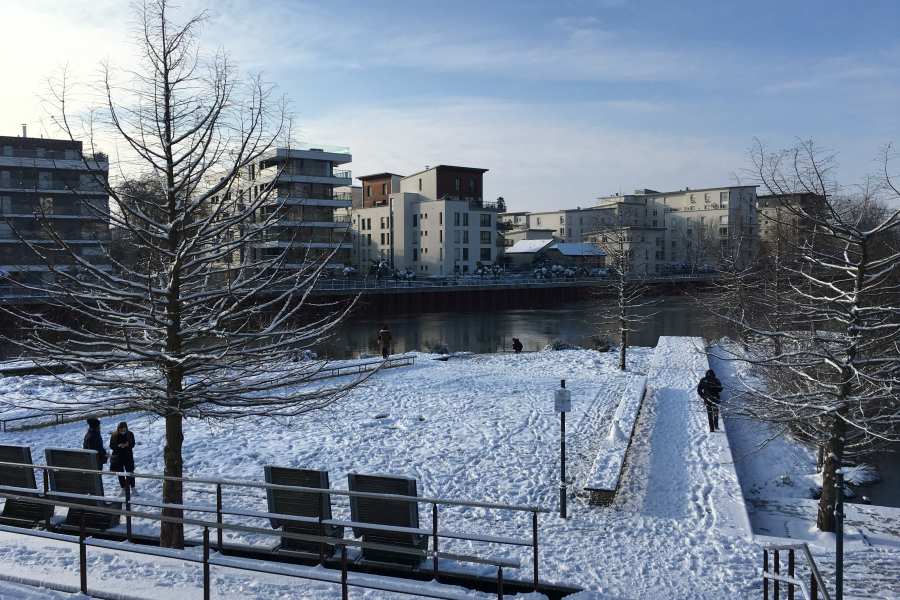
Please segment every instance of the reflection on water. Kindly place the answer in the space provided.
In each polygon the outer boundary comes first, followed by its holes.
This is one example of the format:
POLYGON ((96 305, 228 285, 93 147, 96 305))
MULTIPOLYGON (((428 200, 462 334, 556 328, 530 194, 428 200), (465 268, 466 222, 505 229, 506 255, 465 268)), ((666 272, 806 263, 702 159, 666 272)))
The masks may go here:
MULTIPOLYGON (((539 350, 556 338, 584 348, 592 347, 591 336, 608 336, 619 342, 618 326, 603 321, 602 313, 612 311, 612 300, 603 305, 593 301, 565 302, 554 308, 502 310, 493 312, 386 314, 356 314, 343 325, 335 336, 313 349, 335 359, 359 357, 360 353, 381 355, 376 339, 381 325, 388 325, 392 332, 394 353, 424 349, 430 342, 445 341, 452 352, 464 351, 483 353, 510 350, 512 337, 520 338, 527 352, 539 350)), ((657 306, 641 309, 648 319, 639 331, 629 332, 629 346, 655 346, 661 335, 685 336, 690 335, 702 336, 708 340, 718 339, 727 333, 727 329, 689 299, 680 297, 664 297, 657 306)))

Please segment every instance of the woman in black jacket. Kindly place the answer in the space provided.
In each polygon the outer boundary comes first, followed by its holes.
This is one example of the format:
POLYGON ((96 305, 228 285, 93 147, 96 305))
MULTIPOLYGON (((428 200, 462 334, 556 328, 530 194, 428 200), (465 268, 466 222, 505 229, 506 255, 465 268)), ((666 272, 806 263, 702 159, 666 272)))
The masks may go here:
MULTIPOLYGON (((135 440, 134 436, 128 429, 126 422, 121 422, 118 426, 117 430, 112 434, 110 441, 110 447, 112 451, 112 456, 110 462, 110 470, 118 472, 134 472, 134 466, 133 449, 135 445, 135 440)), ((136 495, 135 482, 135 477, 125 477, 118 477, 120 485, 124 492, 126 486, 131 486, 131 495, 136 495)))

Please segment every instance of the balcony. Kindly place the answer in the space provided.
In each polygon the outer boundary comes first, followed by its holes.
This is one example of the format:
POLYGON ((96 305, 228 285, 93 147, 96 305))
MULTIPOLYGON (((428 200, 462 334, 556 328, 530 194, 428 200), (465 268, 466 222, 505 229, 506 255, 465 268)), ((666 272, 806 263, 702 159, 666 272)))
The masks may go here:
POLYGON ((286 165, 281 167, 275 166, 260 170, 258 174, 258 178, 273 177, 277 175, 281 177, 318 177, 325 178, 352 179, 351 171, 346 170, 319 169, 306 167, 302 168, 291 165, 286 165))
POLYGON ((488 210, 500 212, 505 212, 506 210, 505 202, 501 200, 494 202, 485 202, 480 198, 476 198, 469 201, 469 207, 481 210, 488 210))
MULTIPOLYGON (((2 148, 0 151, 0 157, 24 158, 54 160, 83 160, 78 151, 74 149, 69 149, 60 151, 40 150, 32 150, 9 148, 2 148)), ((84 160, 91 161, 108 163, 108 156, 104 153, 84 153, 84 160)))
POLYGON ((304 197, 288 191, 280 191, 279 189, 277 196, 278 200, 288 203, 293 200, 299 201, 306 200, 332 200, 349 202, 352 198, 350 193, 339 192, 329 195, 325 194, 321 197, 304 197))

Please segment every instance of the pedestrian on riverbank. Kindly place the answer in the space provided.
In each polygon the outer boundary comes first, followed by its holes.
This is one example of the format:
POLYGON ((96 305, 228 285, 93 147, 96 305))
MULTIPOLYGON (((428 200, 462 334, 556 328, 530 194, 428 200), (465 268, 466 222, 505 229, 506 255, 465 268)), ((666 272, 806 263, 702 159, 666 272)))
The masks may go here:
POLYGON ((512 347, 516 354, 519 354, 523 349, 523 345, 518 338, 512 338, 512 347))
POLYGON ((105 465, 110 455, 106 450, 102 440, 102 435, 100 427, 100 421, 95 418, 88 418, 87 423, 89 428, 84 437, 82 448, 86 450, 96 450, 98 457, 98 467, 102 470, 103 465, 105 465))
MULTIPOLYGON (((119 423, 117 430, 113 433, 110 439, 110 447, 112 450, 112 457, 110 461, 110 471, 134 473, 134 464, 133 449, 136 443, 133 433, 129 431, 127 424, 125 421, 119 423)), ((124 493, 126 487, 130 486, 132 495, 136 494, 135 483, 135 478, 132 476, 125 477, 120 475, 118 479, 121 487, 124 493)))
POLYGON ((721 402, 719 395, 723 388, 720 380, 716 378, 714 371, 710 369, 700 381, 697 388, 697 392, 703 400, 706 408, 710 430, 712 432, 718 429, 719 413, 719 406, 721 402))
POLYGON ((383 325, 378 337, 378 342, 382 349, 382 355, 383 359, 387 359, 390 353, 390 348, 392 336, 390 331, 387 325, 383 325))

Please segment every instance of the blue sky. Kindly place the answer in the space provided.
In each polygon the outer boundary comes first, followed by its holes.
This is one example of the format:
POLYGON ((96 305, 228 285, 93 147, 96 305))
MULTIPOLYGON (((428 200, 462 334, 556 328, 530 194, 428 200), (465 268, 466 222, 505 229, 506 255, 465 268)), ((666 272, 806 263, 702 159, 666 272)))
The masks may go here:
MULTIPOLYGON (((225 48, 244 71, 265 73, 292 101, 307 141, 352 147, 354 175, 385 171, 409 173, 440 163, 488 168, 485 197, 504 196, 513 211, 592 205, 597 196, 645 187, 663 191, 729 184, 730 174, 746 166, 745 153, 756 135, 775 148, 791 146, 796 138, 812 139, 838 153, 842 181, 852 183, 879 166, 873 161, 884 144, 900 141, 900 2, 756 1, 668 1, 608 0, 557 2, 253 2, 230 0, 211 3, 183 0, 181 15, 208 8, 210 19, 202 38, 206 49, 225 48)), ((0 18, 12 29, 6 45, 30 49, 0 67, 5 84, 0 104, 0 133, 18 134, 24 121, 38 128, 42 78, 64 63, 75 76, 85 80, 103 57, 127 67, 132 56, 126 37, 130 15, 117 0, 54 2, 0 3, 0 18)))

